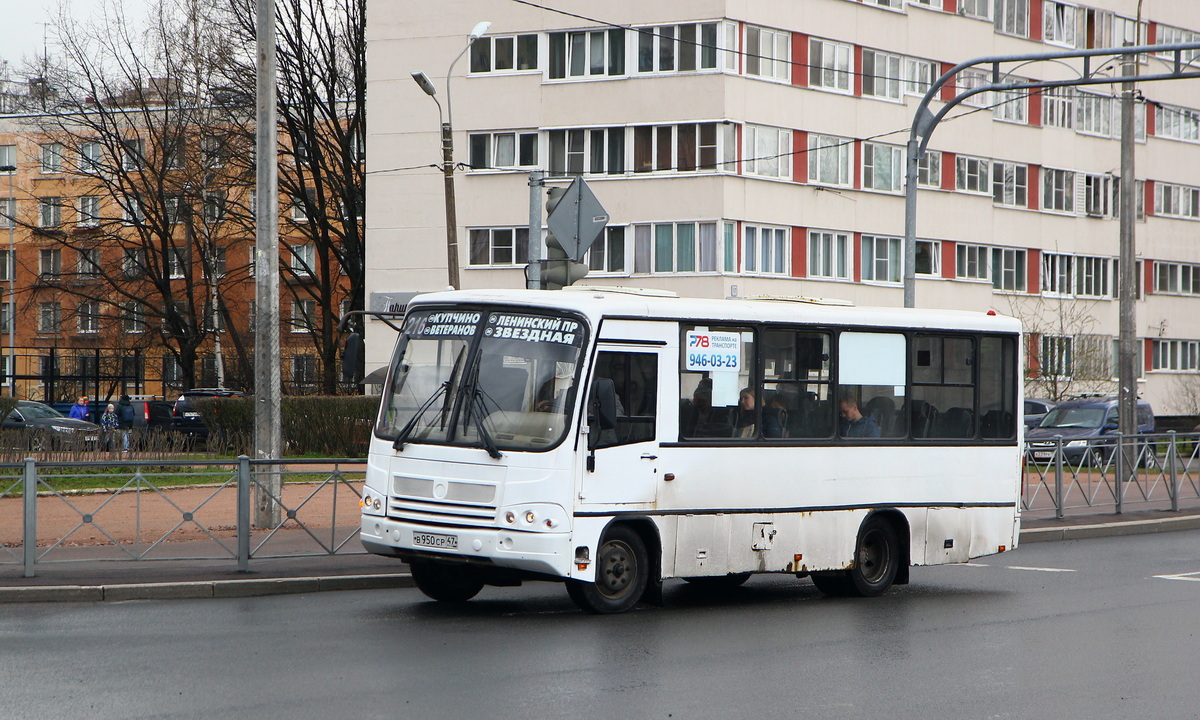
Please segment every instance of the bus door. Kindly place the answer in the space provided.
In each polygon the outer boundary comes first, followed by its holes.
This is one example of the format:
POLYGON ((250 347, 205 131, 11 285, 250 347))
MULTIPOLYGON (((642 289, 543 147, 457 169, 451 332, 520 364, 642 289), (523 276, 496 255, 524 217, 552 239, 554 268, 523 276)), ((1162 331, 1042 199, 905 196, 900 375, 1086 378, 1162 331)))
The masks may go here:
POLYGON ((655 503, 658 481, 658 387, 664 360, 659 347, 602 343, 599 347, 588 402, 588 459, 582 482, 581 501, 588 504, 639 503, 655 503))

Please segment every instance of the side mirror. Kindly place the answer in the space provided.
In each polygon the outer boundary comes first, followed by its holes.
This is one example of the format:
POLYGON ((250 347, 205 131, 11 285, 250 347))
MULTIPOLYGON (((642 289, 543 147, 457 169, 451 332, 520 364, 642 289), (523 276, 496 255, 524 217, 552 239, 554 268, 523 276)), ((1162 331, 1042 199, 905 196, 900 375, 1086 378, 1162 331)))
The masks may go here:
POLYGON ((362 338, 360 334, 356 332, 350 334, 347 338, 342 358, 342 381, 348 383, 354 383, 358 378, 359 367, 362 354, 362 338))
POLYGON ((1113 421, 1106 424, 1105 429, 1109 431, 1116 431, 1119 427, 1119 422, 1113 421))

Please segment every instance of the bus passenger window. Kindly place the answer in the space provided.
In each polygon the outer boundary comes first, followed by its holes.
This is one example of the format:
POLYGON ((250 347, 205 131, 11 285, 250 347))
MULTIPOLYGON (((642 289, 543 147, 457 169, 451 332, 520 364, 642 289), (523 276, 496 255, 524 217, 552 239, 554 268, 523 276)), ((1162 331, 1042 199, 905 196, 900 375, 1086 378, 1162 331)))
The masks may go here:
POLYGON ((589 412, 590 432, 599 432, 595 447, 600 448, 655 440, 656 434, 657 366, 658 357, 655 353, 602 351, 598 353, 589 412), (609 392, 601 386, 610 383, 615 396, 612 422, 600 411, 601 397, 609 392))
POLYGON ((838 379, 837 409, 839 416, 839 435, 844 438, 861 439, 904 437, 907 433, 904 417, 906 378, 906 340, 903 334, 891 333, 842 332, 838 339, 838 379))
POLYGON ((762 350, 763 357, 763 437, 768 440, 778 438, 786 439, 827 438, 833 434, 834 403, 830 394, 830 335, 826 333, 800 332, 788 330, 770 330, 764 332, 762 350))
POLYGON ((757 437, 759 433, 757 418, 760 399, 755 396, 750 372, 754 366, 754 332, 748 328, 683 326, 683 366, 680 377, 679 435, 681 439, 724 439, 757 437), (748 399, 744 397, 747 388, 751 391, 748 399))
POLYGON ((1016 436, 1015 392, 1014 375, 1010 370, 1015 362, 1015 340, 1010 337, 983 337, 980 343, 981 349, 979 367, 980 428, 981 436, 986 439, 1010 439, 1016 436))
POLYGON ((975 437, 974 372, 975 344, 972 338, 958 337, 918 336, 913 339, 913 397, 911 419, 913 426, 913 437, 924 438, 963 439, 975 437))

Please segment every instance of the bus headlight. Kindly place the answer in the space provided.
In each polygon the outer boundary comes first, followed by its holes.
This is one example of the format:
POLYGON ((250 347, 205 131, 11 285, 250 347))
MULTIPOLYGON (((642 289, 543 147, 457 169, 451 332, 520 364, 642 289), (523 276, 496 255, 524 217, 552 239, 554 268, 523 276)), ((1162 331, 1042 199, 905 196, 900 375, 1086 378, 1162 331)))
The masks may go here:
POLYGON ((385 514, 386 499, 382 494, 370 489, 365 489, 360 501, 360 505, 364 514, 375 515, 381 515, 385 514))
POLYGON ((567 513, 561 506, 549 504, 523 504, 499 509, 497 516, 497 524, 502 526, 511 527, 524 531, 543 532, 561 531, 569 526, 567 513))

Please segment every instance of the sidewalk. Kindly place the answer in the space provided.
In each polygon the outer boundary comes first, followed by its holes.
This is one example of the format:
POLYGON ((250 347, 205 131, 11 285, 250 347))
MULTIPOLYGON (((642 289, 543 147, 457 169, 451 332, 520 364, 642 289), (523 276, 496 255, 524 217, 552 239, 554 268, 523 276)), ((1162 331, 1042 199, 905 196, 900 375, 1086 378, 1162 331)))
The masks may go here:
MULTIPOLYGON (((233 558, 210 560, 160 558, 136 561, 101 559, 96 548, 80 547, 56 551, 56 561, 36 564, 37 577, 25 578, 21 564, 0 564, 0 603, 75 601, 108 601, 142 599, 236 597, 339 590, 413 587, 406 565, 398 560, 357 552, 343 554, 251 559, 249 572, 239 572, 233 558)), ((1200 507, 1176 513, 1152 510, 1127 513, 1071 516, 1060 521, 1050 517, 1024 517, 1020 543, 1026 543, 1200 529, 1200 507)), ((190 542, 170 543, 172 552, 181 557, 196 556, 187 547, 190 542)), ((286 548, 276 543, 272 552, 284 556, 286 548)), ((353 540, 347 549, 358 550, 353 540)))

